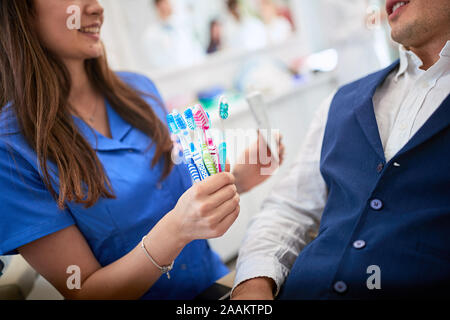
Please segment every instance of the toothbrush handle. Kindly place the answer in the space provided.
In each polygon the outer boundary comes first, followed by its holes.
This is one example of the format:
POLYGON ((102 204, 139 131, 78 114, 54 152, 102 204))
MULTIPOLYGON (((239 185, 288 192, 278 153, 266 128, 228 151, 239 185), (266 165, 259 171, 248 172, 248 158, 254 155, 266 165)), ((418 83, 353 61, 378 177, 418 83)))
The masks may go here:
POLYGON ((196 151, 193 154, 193 160, 197 167, 201 180, 202 180, 206 179, 209 175, 209 174, 203 162, 201 155, 196 151))
POLYGON ((226 170, 226 163, 227 147, 226 142, 222 142, 219 146, 219 162, 220 172, 225 172, 226 170))
POLYGON ((212 157, 208 150, 208 147, 204 144, 203 146, 202 144, 203 157, 203 161, 210 175, 213 175, 217 173, 216 167, 212 157))
POLYGON ((191 141, 189 146, 192 156, 192 158, 197 167, 201 180, 202 180, 206 179, 209 175, 208 171, 204 165, 203 160, 201 154, 201 149, 197 149, 194 143, 191 141))
POLYGON ((217 172, 221 172, 220 169, 219 162, 220 164, 219 157, 217 147, 213 145, 210 145, 208 148, 209 151, 212 159, 213 159, 214 164, 217 172))
POLYGON ((191 152, 188 148, 184 148, 183 151, 184 158, 186 165, 187 163, 188 170, 191 176, 194 183, 202 181, 201 180, 200 175, 195 164, 194 159, 193 161, 193 156, 191 152))
POLYGON ((188 169, 191 176, 195 184, 196 183, 201 181, 201 179, 199 173, 195 164, 193 161, 193 159, 191 159, 191 163, 188 164, 188 169))
POLYGON ((213 160, 215 165, 216 169, 217 172, 221 172, 220 169, 220 161, 218 153, 218 150, 214 143, 213 139, 210 137, 208 137, 206 141, 207 141, 207 143, 208 149, 213 160))

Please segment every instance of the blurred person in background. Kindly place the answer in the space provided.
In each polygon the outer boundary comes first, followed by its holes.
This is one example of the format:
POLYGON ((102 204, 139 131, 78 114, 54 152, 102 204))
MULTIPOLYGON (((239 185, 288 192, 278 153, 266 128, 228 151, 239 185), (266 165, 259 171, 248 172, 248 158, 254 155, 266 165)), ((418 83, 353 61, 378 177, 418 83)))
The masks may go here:
POLYGON ((450 2, 446 0, 387 0, 385 8, 391 28, 391 38, 399 44, 400 59, 383 69, 342 87, 330 96, 317 111, 297 159, 289 174, 274 187, 270 196, 264 201, 261 211, 253 217, 239 252, 233 299, 303 299, 308 300, 331 299, 441 299, 450 297, 450 243, 449 239, 450 217, 450 2))
POLYGON ((183 19, 174 13, 174 9, 171 0, 149 0, 152 1, 156 10, 157 20, 145 30, 142 39, 143 52, 148 60, 149 68, 154 69, 160 69, 178 67, 186 67, 203 61, 205 54, 200 42, 195 38, 192 28, 188 25, 188 21, 185 23, 183 19))
POLYGON ((267 46, 267 39, 264 24, 261 20, 248 14, 242 10, 239 0, 227 0, 227 12, 223 19, 222 26, 223 24, 223 43, 224 49, 243 50, 250 50, 259 49, 267 46))
POLYGON ((207 53, 211 54, 221 50, 222 46, 222 27, 221 22, 217 19, 213 19, 210 23, 209 33, 210 37, 209 46, 208 44, 207 53))
POLYGON ((292 36, 293 32, 291 23, 284 16, 279 13, 279 9, 277 5, 274 0, 259 0, 259 10, 266 29, 267 39, 268 44, 270 45, 283 43, 292 36))

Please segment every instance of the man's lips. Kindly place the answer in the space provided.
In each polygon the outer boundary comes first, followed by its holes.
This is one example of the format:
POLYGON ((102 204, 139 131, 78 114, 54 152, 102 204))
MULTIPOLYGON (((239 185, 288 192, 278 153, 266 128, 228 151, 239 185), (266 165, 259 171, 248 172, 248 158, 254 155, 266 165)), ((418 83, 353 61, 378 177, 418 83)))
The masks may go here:
MULTIPOLYGON (((410 1, 392 0, 388 0, 386 4, 386 11, 388 15, 389 16, 393 14, 394 12, 394 7, 397 5, 401 3, 405 3, 403 4, 408 5, 410 1)), ((402 5, 400 8, 403 7, 402 5)), ((399 10, 397 8, 395 9, 399 10)))

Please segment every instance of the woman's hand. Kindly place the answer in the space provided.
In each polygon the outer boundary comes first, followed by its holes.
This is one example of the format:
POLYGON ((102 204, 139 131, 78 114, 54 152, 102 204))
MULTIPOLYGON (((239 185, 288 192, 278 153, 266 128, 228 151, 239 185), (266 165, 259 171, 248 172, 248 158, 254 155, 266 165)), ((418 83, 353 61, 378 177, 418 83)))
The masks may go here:
POLYGON ((186 244, 197 239, 207 239, 220 237, 226 232, 236 219, 240 211, 239 203, 240 199, 235 182, 234 176, 230 173, 220 173, 209 177, 205 180, 195 184, 181 196, 175 208, 170 213, 177 226, 177 233, 186 244))
POLYGON ((285 148, 282 142, 282 136, 278 135, 278 144, 279 148, 278 153, 280 162, 278 163, 272 155, 271 151, 259 132, 257 141, 251 146, 241 155, 233 169, 233 175, 235 176, 237 189, 239 194, 245 193, 268 179, 277 168, 283 163, 285 148), (263 148, 267 149, 264 151, 261 149, 263 148), (251 163, 251 161, 255 162, 257 163, 251 163))

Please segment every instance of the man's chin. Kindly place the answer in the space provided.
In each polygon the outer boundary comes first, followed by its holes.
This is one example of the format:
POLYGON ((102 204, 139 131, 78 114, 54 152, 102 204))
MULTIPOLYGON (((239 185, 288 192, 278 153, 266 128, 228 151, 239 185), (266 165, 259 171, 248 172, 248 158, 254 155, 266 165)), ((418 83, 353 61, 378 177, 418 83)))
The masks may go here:
POLYGON ((408 25, 405 24, 401 25, 391 25, 391 38, 396 42, 405 46, 406 47, 410 46, 413 41, 415 40, 414 29, 411 25, 408 25))

